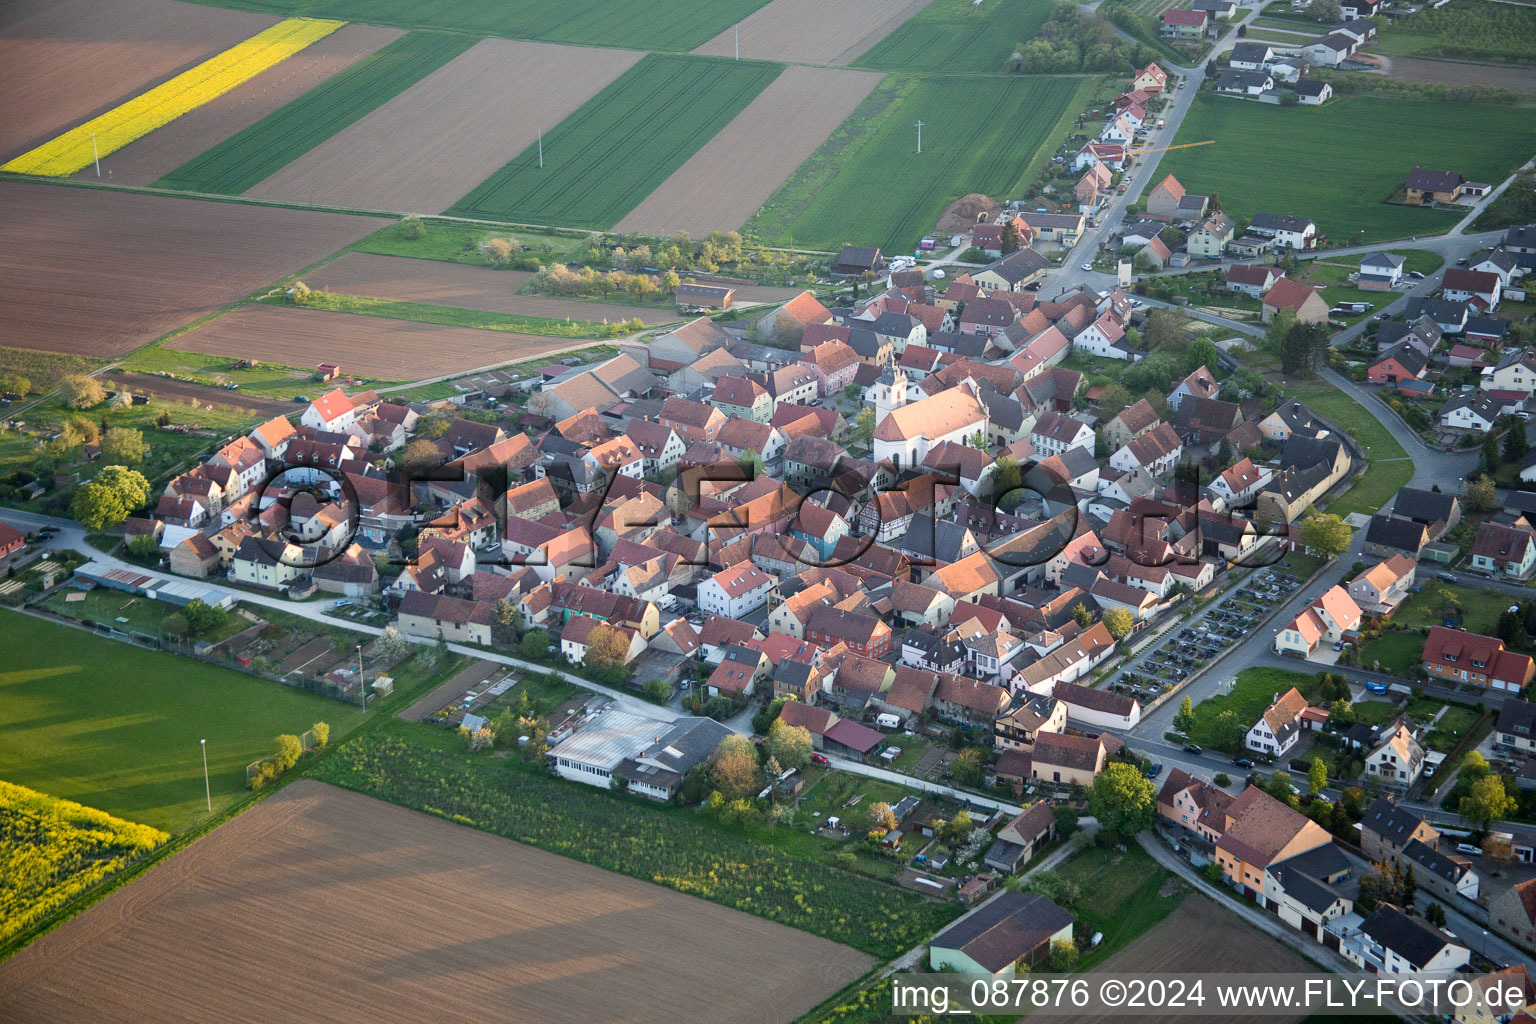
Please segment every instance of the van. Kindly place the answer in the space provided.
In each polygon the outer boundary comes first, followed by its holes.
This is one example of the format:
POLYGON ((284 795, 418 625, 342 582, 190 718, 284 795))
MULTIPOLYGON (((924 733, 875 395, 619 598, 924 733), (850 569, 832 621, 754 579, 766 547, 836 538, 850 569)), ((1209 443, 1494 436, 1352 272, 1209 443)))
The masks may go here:
POLYGON ((1471 856, 1482 856, 1483 852, 1481 848, 1468 843, 1459 843, 1456 848, 1459 853, 1471 856))
POLYGON ((1160 130, 1165 127, 1165 121, 1161 119, 1156 122, 1156 129, 1160 130))

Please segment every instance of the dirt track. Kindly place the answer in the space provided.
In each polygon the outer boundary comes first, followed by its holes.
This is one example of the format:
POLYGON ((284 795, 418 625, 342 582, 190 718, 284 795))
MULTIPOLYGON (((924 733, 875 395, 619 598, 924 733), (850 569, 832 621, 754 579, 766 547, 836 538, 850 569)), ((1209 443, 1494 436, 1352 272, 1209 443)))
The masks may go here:
POLYGON ((382 224, 369 218, 72 187, 0 181, 0 335, 7 345, 100 357, 119 355, 226 305, 371 233, 382 224))
MULTIPOLYGON (((380 49, 403 34, 403 30, 350 23, 247 82, 101 160, 103 177, 119 184, 147 185, 303 94, 356 61, 380 49)), ((94 168, 86 168, 74 177, 93 181, 94 168)))
POLYGON ((598 344, 592 341, 420 323, 379 317, 251 303, 170 341, 169 347, 179 350, 247 358, 284 365, 305 366, 324 361, 340 364, 350 373, 384 380, 411 381, 488 366, 584 344, 598 344))
POLYGON ((249 190, 248 195, 351 208, 426 213, 440 213, 536 141, 539 129, 549 129, 639 60, 643 53, 488 38, 249 190))
POLYGON ((740 56, 747 59, 784 60, 812 64, 844 65, 856 59, 925 7, 931 0, 773 0, 692 52, 703 55, 734 56, 739 32, 740 56))
POLYGON ((871 959, 859 952, 739 912, 320 783, 302 780, 223 826, 0 966, 0 1018, 20 1024, 59 1022, 261 1021, 304 1024, 318 1020, 380 1023, 536 1021, 558 1024, 676 1021, 752 1023, 793 1020, 868 968, 871 959))
POLYGON ((784 71, 738 115, 619 222, 615 230, 665 234, 684 229, 697 238, 715 230, 738 230, 789 176, 862 101, 883 77, 880 73, 793 66, 784 71))
POLYGON ((0 162, 10 159, 168 79, 276 23, 277 17, 165 0, 8 0, 0 6, 0 96, 5 97, 5 114, 0 119, 0 162))
POLYGON ((670 310, 515 294, 533 275, 524 272, 498 270, 440 261, 350 252, 305 276, 306 285, 336 293, 547 318, 613 322, 638 317, 649 327, 678 320, 670 310))

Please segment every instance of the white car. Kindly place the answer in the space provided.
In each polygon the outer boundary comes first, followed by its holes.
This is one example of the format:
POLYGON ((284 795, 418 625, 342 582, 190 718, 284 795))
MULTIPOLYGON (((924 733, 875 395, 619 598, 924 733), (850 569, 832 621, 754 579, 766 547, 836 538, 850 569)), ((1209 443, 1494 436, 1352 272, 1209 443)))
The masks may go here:
POLYGON ((1083 271, 1091 271, 1092 267, 1091 263, 1085 263, 1080 266, 1083 271))

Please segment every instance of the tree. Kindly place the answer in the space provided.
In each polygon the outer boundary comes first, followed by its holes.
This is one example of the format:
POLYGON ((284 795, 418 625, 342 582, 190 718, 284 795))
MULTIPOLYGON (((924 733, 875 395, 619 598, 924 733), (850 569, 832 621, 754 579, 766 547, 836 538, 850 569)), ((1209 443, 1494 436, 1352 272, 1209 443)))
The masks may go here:
POLYGON ((315 743, 317 747, 324 747, 328 744, 330 736, 330 728, 327 722, 319 721, 314 723, 311 730, 315 743))
POLYGON ((587 639, 587 649, 583 660, 587 666, 596 669, 625 664, 630 646, 630 640, 626 633, 617 628, 607 624, 599 624, 592 629, 587 639))
POLYGON ((276 737, 273 760, 279 772, 286 771, 299 761, 303 749, 298 736, 291 734, 282 734, 276 737))
POLYGON ((985 772, 985 751, 974 746, 962 751, 957 758, 952 770, 956 781, 962 785, 974 787, 981 785, 985 772))
POLYGON ((1424 915, 1426 921, 1438 928, 1445 928, 1447 923, 1447 918, 1444 908, 1438 902, 1432 902, 1425 908, 1424 915))
POLYGON ((867 446, 872 443, 873 434, 875 426, 875 416, 873 408, 865 407, 859 411, 855 418, 852 433, 852 440, 862 445, 867 446))
POLYGON ((758 762, 755 748, 751 741, 745 737, 733 734, 722 739, 713 754, 710 769, 710 777, 715 789, 727 801, 749 797, 756 791, 758 776, 758 762))
POLYGON ((680 286, 681 280, 676 272, 670 269, 661 274, 661 285, 662 289, 668 292, 673 292, 680 286))
POLYGON ((426 227, 421 217, 413 213, 402 218, 398 225, 398 232, 404 239, 413 241, 422 239, 426 232, 426 227))
POLYGON ((809 763, 813 749, 813 741, 810 733, 806 728, 789 724, 781 719, 774 721, 770 727, 764 745, 764 750, 767 755, 775 759, 786 769, 799 769, 809 763))
POLYGON ((96 378, 82 374, 72 374, 65 376, 60 386, 61 397, 68 408, 83 410, 99 404, 106 399, 106 389, 96 378))
POLYGON ((99 533, 109 526, 114 526, 122 522, 136 505, 130 506, 126 501, 122 490, 100 481, 93 481, 85 484, 76 491, 71 506, 71 513, 85 528, 89 533, 99 533))
POLYGON ((1466 508, 1471 511, 1484 512, 1493 510, 1498 504, 1495 481, 1492 476, 1485 475, 1473 480, 1469 479, 1465 484, 1463 497, 1466 508))
POLYGON ((183 607, 182 611, 188 622, 192 635, 200 635, 220 626, 227 620, 227 612, 224 608, 209 605, 200 599, 194 599, 183 607))
POLYGON ((1328 780, 1327 764, 1320 758, 1314 756, 1308 771, 1309 795, 1316 796, 1326 787, 1328 780))
POLYGON ((1049 957, 1051 969, 1061 973, 1069 973, 1075 969, 1079 958, 1079 953, 1076 944, 1073 940, 1064 938, 1051 940, 1049 957))
POLYGON ((502 598, 496 602, 493 614, 493 632, 498 644, 509 645, 517 639, 522 625, 522 618, 520 610, 517 605, 507 598, 502 598))
POLYGON ((1073 619, 1080 628, 1087 629, 1092 623, 1092 615, 1086 607, 1084 603, 1080 602, 1073 607, 1071 612, 1073 619))
POLYGON ((1328 24, 1338 23, 1343 17, 1339 0, 1312 0, 1307 9, 1308 16, 1313 20, 1328 24))
POLYGON ((1247 730, 1230 709, 1219 713, 1212 725, 1213 746, 1229 753, 1235 753, 1243 749, 1247 730))
POLYGON ((663 702, 669 698, 672 692, 672 686, 666 680, 658 678, 646 682, 642 688, 642 693, 646 698, 656 702, 663 702))
POLYGON ((448 417, 434 414, 422 417, 417 421, 415 433, 419 437, 430 439, 437 439, 446 435, 451 425, 448 417))
POLYGON ((1329 722, 1338 725, 1346 725, 1353 724, 1356 718, 1352 704, 1348 700, 1340 699, 1332 702, 1329 707, 1329 722))
POLYGON ((1470 752, 1464 757, 1460 774, 1462 778, 1474 781, 1487 777, 1491 774, 1491 767, 1485 757, 1475 750, 1470 752))
POLYGON ((374 645, 374 651, 376 655, 382 658, 391 665, 403 659, 409 654, 410 644, 393 626, 386 626, 374 645))
MULTIPOLYGON (((500 268, 508 266, 511 262, 517 250, 514 238, 492 238, 481 245, 481 253, 489 266, 500 268)), ((620 255, 621 251, 615 250, 616 256, 620 255)))
POLYGON ((64 447, 71 449, 97 441, 101 436, 97 424, 83 416, 76 415, 69 418, 62 424, 59 435, 64 447))
POLYGON ((542 630, 530 630, 522 636, 520 643, 521 653, 525 659, 533 661, 540 661, 545 658, 549 644, 548 634, 542 630))
POLYGON ((1025 242, 1022 229, 1022 218, 1014 217, 1006 222, 1003 229, 1001 243, 1002 252, 1006 255, 1016 252, 1023 247, 1025 242))
POLYGON ((1132 400, 1130 392, 1119 383, 1112 383, 1105 386, 1099 397, 1098 406, 1101 414, 1110 418, 1117 415, 1130 405, 1132 400))
POLYGON ((127 543, 128 550, 133 557, 142 561, 158 560, 158 540, 151 534, 139 534, 130 539, 127 543))
POLYGON ((1124 607, 1114 607, 1103 612, 1101 619, 1113 638, 1118 641, 1129 635, 1134 627, 1135 621, 1133 614, 1124 607))
POLYGON ((963 809, 956 812, 940 829, 940 838, 948 845, 952 847, 959 845, 966 839, 974 826, 973 820, 967 811, 963 809))
POLYGON ((1179 710, 1174 719, 1174 728, 1187 736, 1195 726, 1196 720, 1193 709, 1192 697, 1186 695, 1181 702, 1179 710))
POLYGON ((114 464, 140 463, 148 453, 149 448, 140 430, 130 428, 112 427, 107 430, 101 440, 101 455, 104 461, 114 464))
POLYGON ((1286 335, 1296 323, 1295 312, 1287 308, 1278 310, 1272 318, 1265 336, 1266 347, 1272 352, 1278 354, 1283 350, 1286 335))
POLYGON ((1266 791, 1276 799, 1285 802, 1289 802, 1293 796, 1291 776, 1288 771, 1281 769, 1273 772, 1266 787, 1266 791))
POLYGON ((1094 781, 1090 797, 1090 813, 1099 821, 1102 828, 1115 835, 1129 837, 1151 825, 1156 811, 1156 792, 1152 783, 1133 765, 1121 762, 1107 764, 1104 770, 1094 781))
POLYGON ((160 628, 165 635, 178 639, 187 636, 190 630, 186 617, 178 611, 168 615, 161 621, 160 628))
POLYGON ((1348 550, 1352 534, 1351 528, 1337 515, 1313 511, 1304 519, 1299 532, 1299 539, 1312 553, 1326 559, 1334 559, 1348 550))
POLYGON ((1504 818, 1516 809, 1517 803, 1505 790, 1503 781, 1499 776, 1489 775, 1477 780, 1459 802, 1457 813, 1485 831, 1493 821, 1504 818))
POLYGON ((1297 322, 1290 326, 1281 340, 1280 353, 1282 370, 1288 374, 1313 374, 1324 365, 1329 347, 1327 324, 1297 322))
POLYGON ((1504 435, 1502 451, 1503 461, 1511 463, 1520 463, 1530 451, 1530 445, 1526 438, 1525 426, 1524 422, 1517 419, 1509 425, 1504 435))
POLYGON ((1491 474, 1496 473, 1502 463, 1497 435, 1491 431, 1484 435, 1481 445, 1481 456, 1480 465, 1484 472, 1491 474))
POLYGON ((1514 860, 1514 853, 1511 841, 1497 834, 1490 834, 1483 839, 1480 847, 1487 858, 1502 865, 1510 863, 1514 860))
POLYGON ((883 829, 888 832, 897 828, 898 822, 893 809, 889 803, 883 802, 876 802, 870 808, 870 829, 883 829))
POLYGON ((407 445, 401 455, 400 462, 406 472, 419 475, 441 463, 443 457, 437 446, 432 441, 422 438, 418 438, 407 445))
POLYGON ((30 393, 32 389, 32 382, 30 378, 20 374, 12 373, 8 374, 0 374, 0 394, 11 395, 23 397, 30 393))

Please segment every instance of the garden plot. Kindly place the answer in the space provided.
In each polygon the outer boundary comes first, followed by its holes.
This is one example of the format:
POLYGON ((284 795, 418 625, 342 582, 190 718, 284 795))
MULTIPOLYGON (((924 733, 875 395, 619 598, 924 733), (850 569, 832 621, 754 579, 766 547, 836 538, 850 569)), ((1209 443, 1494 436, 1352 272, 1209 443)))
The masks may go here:
POLYGON ((740 228, 789 176, 865 98, 883 77, 877 73, 791 66, 737 116, 618 223, 616 230, 660 235, 684 230, 695 236, 740 228))
POLYGON ((774 0, 692 52, 702 55, 790 61, 808 64, 845 65, 872 47, 925 7, 931 0, 774 0))
POLYGON ((247 191, 248 195, 329 206, 425 213, 441 212, 538 139, 540 130, 552 127, 642 58, 640 53, 492 39, 482 41, 389 102, 365 116, 247 191))

